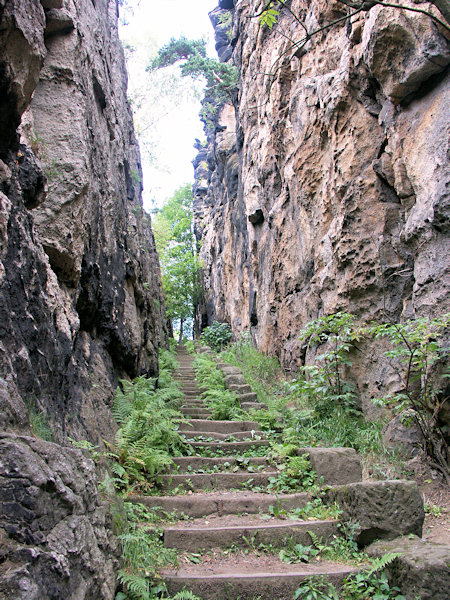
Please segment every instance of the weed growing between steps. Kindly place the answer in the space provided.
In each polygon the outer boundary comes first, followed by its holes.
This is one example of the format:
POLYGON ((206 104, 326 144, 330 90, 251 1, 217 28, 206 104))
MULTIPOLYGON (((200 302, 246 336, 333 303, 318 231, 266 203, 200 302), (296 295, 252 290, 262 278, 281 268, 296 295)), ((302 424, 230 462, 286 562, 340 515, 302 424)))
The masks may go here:
POLYGON ((294 600, 407 600, 404 596, 400 594, 399 588, 390 586, 384 570, 399 554, 394 553, 389 553, 378 559, 370 559, 370 566, 362 571, 355 573, 344 579, 339 591, 335 585, 322 576, 315 576, 307 579, 296 591, 294 595, 294 600))

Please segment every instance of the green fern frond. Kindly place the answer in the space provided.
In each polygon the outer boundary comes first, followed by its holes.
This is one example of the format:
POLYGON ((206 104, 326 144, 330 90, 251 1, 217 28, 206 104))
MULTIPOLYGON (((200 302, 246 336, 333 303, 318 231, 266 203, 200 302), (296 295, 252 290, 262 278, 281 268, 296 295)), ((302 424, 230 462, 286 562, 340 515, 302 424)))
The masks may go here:
POLYGON ((179 592, 174 596, 169 600, 201 600, 200 598, 194 595, 191 591, 187 590, 182 590, 184 591, 179 592))
POLYGON ((150 600, 150 594, 149 583, 146 578, 134 573, 128 573, 124 570, 120 570, 118 573, 118 579, 121 584, 124 585, 128 595, 132 596, 133 600, 150 600))
POLYGON ((397 558, 402 555, 401 553, 391 552, 392 553, 387 553, 382 556, 371 559, 371 565, 370 569, 366 573, 367 577, 371 576, 374 573, 383 570, 397 558))

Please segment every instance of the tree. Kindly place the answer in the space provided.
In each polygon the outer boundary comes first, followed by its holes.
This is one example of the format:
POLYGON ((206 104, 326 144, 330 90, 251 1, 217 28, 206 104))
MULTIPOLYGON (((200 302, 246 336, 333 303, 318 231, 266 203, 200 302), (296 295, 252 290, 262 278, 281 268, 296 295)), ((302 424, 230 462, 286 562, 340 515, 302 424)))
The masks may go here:
POLYGON ((183 336, 184 325, 193 319, 194 312, 200 291, 199 278, 200 265, 197 253, 196 242, 193 230, 192 186, 188 184, 178 189, 170 199, 159 209, 154 209, 153 230, 160 259, 167 317, 171 322, 180 321, 180 342, 183 336))
POLYGON ((230 64, 221 62, 207 56, 205 40, 188 40, 185 36, 177 40, 172 38, 169 43, 161 48, 156 57, 147 68, 148 71, 165 68, 180 62, 181 66, 180 72, 183 77, 190 77, 195 80, 202 77, 206 80, 205 98, 203 102, 202 117, 207 125, 212 122, 212 117, 216 112, 218 106, 233 100, 233 96, 238 84, 238 71, 236 67, 230 64))

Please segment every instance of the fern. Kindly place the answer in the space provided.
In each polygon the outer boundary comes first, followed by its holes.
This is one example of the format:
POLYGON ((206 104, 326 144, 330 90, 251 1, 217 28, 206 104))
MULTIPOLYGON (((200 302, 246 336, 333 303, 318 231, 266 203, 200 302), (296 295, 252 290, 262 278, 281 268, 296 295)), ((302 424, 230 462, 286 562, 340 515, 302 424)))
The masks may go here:
POLYGON ((387 553, 382 556, 371 559, 371 567, 366 572, 366 576, 369 577, 376 572, 382 571, 397 558, 402 554, 393 552, 391 553, 387 553))
POLYGON ((200 598, 194 595, 191 591, 187 590, 182 590, 184 591, 179 592, 174 596, 169 600, 201 600, 200 598))
POLYGON ((124 585, 128 595, 134 600, 150 600, 150 594, 149 583, 146 578, 134 573, 129 573, 122 569, 118 573, 118 579, 121 584, 124 585))

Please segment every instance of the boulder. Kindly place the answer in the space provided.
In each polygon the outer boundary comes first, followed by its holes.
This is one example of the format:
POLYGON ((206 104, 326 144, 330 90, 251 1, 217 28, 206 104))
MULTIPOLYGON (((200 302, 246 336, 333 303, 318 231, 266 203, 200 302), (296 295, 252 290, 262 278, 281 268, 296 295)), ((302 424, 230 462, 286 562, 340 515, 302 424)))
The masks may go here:
POLYGON ((360 457, 354 449, 348 448, 320 448, 313 447, 309 448, 301 448, 298 452, 299 456, 307 453, 312 467, 319 477, 322 477, 325 485, 341 485, 356 482, 360 482, 362 478, 362 471, 360 457))
POLYGON ((386 569, 390 581, 399 586, 403 595, 409 600, 445 600, 449 598, 450 582, 450 546, 426 541, 415 537, 403 536, 390 541, 381 541, 371 544, 366 550, 369 555, 374 557, 381 556, 389 552, 397 552, 402 553, 386 569))
POLYGON ((100 500, 94 463, 79 450, 29 437, 12 434, 0 434, 0 550, 1 562, 8 567, 0 569, 0 599, 5 600, 52 600, 58 598, 69 600, 111 600, 114 595, 120 548, 110 529, 112 522, 108 507, 100 500))
POLYGON ((378 539, 393 539, 399 536, 409 534, 422 535, 422 528, 425 516, 424 512, 423 501, 418 488, 416 482, 403 480, 372 481, 352 483, 333 487, 326 491, 326 495, 329 501, 336 501, 342 511, 341 521, 357 524, 355 539, 360 545, 365 546, 378 539))

